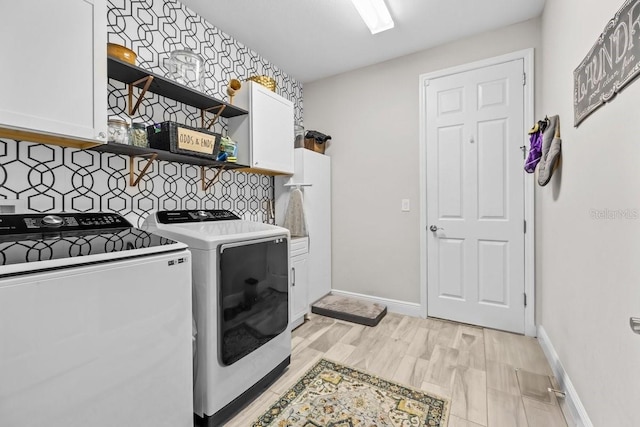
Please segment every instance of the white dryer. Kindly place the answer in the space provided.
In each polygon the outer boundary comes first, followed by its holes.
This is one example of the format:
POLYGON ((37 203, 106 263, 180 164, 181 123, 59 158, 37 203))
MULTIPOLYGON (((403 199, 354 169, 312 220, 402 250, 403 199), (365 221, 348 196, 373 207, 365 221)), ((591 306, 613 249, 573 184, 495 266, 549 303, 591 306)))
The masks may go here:
POLYGON ((143 225, 143 229, 187 244, 192 254, 193 302, 196 325, 196 348, 194 402, 196 425, 219 426, 260 393, 283 372, 290 362, 291 348, 291 336, 289 326, 289 231, 281 227, 243 220, 227 210, 186 211, 158 211, 148 216, 143 225))

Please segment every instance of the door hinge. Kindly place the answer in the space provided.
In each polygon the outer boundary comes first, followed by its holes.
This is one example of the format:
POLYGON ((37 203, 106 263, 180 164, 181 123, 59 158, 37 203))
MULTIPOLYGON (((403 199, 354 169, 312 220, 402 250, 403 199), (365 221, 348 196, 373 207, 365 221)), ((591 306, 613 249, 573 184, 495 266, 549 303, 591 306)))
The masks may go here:
POLYGON ((527 294, 525 293, 523 293, 524 299, 524 305, 526 308, 527 304, 527 294))
POLYGON ((526 74, 527 73, 523 72, 523 86, 527 85, 526 84, 526 74))
POLYGON ((526 235, 527 228, 527 224, 526 220, 523 220, 523 231, 526 235))

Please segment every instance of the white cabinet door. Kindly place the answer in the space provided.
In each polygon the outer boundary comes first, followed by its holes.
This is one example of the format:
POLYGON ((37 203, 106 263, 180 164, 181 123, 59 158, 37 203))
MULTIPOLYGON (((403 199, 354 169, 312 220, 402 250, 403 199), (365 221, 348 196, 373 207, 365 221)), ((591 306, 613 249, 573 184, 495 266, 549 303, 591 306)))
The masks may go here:
POLYGON ((308 273, 308 254, 303 254, 291 258, 292 271, 291 286, 291 303, 290 316, 292 328, 294 328, 303 322, 308 309, 308 281, 307 277, 308 273))
POLYGON ((308 259, 309 242, 308 238, 293 238, 290 244, 291 267, 290 310, 290 324, 292 329, 298 326, 304 322, 304 318, 308 311, 309 307, 309 301, 308 297, 309 289, 309 270, 308 266, 309 258, 308 259))
POLYGON ((253 167, 293 174, 294 124, 293 104, 289 101, 263 87, 258 84, 254 84, 252 93, 253 99, 250 115, 252 116, 252 161, 251 166, 253 167))
POLYGON ((304 196, 305 212, 309 233, 309 302, 313 303, 331 292, 331 235, 332 231, 331 220, 331 157, 302 148, 295 150, 296 163, 300 160, 304 177, 302 182, 313 184, 304 188, 304 196))
POLYGON ((64 136, 85 141, 106 142, 107 114, 106 6, 104 0, 76 0, 54 1, 22 0, 1 2, 0 11, 0 56, 2 60, 0 72, 0 127, 4 136, 11 136, 11 131, 32 132, 53 136, 64 136))
POLYGON ((229 119, 229 136, 238 143, 238 163, 247 165, 253 168, 285 174, 293 174, 294 170, 294 108, 292 102, 280 96, 257 83, 249 81, 242 88, 235 99, 236 105, 249 111, 248 115, 229 119))

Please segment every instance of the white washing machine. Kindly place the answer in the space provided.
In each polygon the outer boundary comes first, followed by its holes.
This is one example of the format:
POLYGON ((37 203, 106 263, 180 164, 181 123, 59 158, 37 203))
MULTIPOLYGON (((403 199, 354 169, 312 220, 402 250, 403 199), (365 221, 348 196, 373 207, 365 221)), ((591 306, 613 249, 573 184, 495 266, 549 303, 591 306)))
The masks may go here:
POLYGON ((55 215, 28 214, 20 215, 0 215, 0 426, 45 427, 85 427, 142 426, 187 427, 193 425, 192 377, 192 337, 190 253, 184 244, 134 228, 121 215, 106 213, 62 213, 55 215))
POLYGON ((148 216, 143 225, 144 230, 186 243, 192 253, 194 312, 196 320, 196 348, 194 404, 197 425, 218 427, 261 392, 284 371, 290 362, 291 348, 291 336, 289 326, 289 230, 277 226, 242 220, 231 212, 223 210, 201 210, 197 211, 159 211, 148 216))

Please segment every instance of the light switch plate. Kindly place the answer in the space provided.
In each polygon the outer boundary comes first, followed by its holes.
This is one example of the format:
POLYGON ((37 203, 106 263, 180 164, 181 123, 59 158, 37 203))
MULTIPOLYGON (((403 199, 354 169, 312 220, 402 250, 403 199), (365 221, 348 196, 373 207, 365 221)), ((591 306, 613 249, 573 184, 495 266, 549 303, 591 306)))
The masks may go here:
POLYGON ((401 208, 402 211, 405 212, 409 212, 410 210, 410 200, 408 199, 402 199, 401 208))

